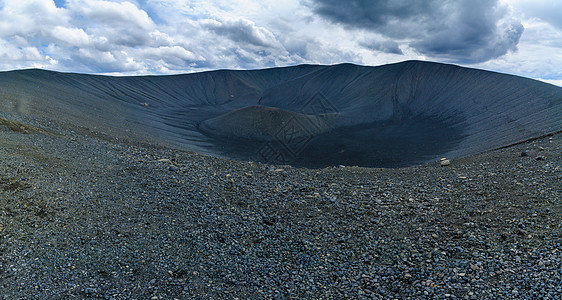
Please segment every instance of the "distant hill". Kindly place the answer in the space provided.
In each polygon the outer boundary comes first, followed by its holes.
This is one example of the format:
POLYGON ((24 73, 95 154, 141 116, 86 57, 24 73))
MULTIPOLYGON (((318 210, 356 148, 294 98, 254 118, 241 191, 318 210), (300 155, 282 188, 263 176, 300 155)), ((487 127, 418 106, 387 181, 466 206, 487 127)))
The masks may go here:
POLYGON ((562 88, 534 80, 510 75, 431 62, 409 61, 401 63, 372 67, 343 64, 330 66, 308 65, 247 71, 223 70, 182 75, 119 77, 61 73, 41 70, 27 70, 0 72, 0 110, 7 114, 22 114, 59 125, 103 134, 108 137, 125 139, 130 142, 150 143, 245 160, 258 160, 273 163, 287 163, 299 166, 320 167, 339 164, 369 166, 396 167, 425 163, 444 156, 453 158, 477 153, 562 131, 562 88))

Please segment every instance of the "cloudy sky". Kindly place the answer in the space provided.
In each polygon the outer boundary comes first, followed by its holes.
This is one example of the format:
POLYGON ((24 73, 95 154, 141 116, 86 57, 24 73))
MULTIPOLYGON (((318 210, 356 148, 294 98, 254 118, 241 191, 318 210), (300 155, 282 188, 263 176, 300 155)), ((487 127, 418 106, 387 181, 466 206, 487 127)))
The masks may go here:
POLYGON ((562 1, 558 0, 325 0, 127 0, 0 0, 0 71, 33 67, 62 71, 124 75, 183 73, 215 69, 250 69, 303 64, 332 64, 346 62, 367 65, 379 65, 413 59, 451 63, 530 77, 562 85, 562 1))

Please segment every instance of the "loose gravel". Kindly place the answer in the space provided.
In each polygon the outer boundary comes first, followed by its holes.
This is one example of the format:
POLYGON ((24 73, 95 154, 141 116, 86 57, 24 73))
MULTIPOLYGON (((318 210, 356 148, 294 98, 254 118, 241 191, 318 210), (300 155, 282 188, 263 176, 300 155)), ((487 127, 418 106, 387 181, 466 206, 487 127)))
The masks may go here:
POLYGON ((37 120, 13 119, 0 127, 0 299, 88 299, 345 298, 385 299, 560 299, 562 294, 562 138, 560 134, 473 156, 451 160, 447 167, 437 162, 422 166, 396 169, 375 169, 352 167, 305 169, 228 160, 181 151, 127 143, 82 129, 70 129, 37 120))

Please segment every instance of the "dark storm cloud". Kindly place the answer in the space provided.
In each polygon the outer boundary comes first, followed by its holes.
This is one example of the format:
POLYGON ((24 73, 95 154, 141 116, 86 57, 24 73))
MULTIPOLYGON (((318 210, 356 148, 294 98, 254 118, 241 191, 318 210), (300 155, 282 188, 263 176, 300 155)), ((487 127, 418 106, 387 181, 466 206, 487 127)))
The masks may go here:
MULTIPOLYGON (((382 31, 393 32, 392 28, 387 28, 397 21, 404 21, 416 18, 425 18, 437 13, 436 9, 432 9, 435 1, 415 1, 411 4, 404 1, 356 0, 345 1, 333 0, 308 0, 307 5, 312 8, 314 12, 334 22, 339 23, 353 27, 357 27, 382 31)), ((394 33, 400 35, 399 30, 394 33)), ((424 22, 430 20, 418 20, 424 22)))
MULTIPOLYGON (((307 0, 306 4, 318 15, 332 22, 342 24, 349 28, 368 30, 398 41, 402 41, 422 54, 430 56, 448 59, 452 61, 473 63, 486 61, 498 57, 515 50, 524 29, 519 21, 511 19, 508 14, 508 8, 495 0, 463 0, 459 1, 437 0, 420 1, 358 0, 343 1, 331 0, 307 0)), ((371 47, 371 49, 388 52, 386 48, 371 47)))
POLYGON ((391 40, 385 40, 381 41, 377 40, 369 40, 365 41, 360 41, 359 44, 361 46, 368 49, 382 52, 402 55, 403 53, 401 49, 399 47, 398 43, 395 42, 391 40))

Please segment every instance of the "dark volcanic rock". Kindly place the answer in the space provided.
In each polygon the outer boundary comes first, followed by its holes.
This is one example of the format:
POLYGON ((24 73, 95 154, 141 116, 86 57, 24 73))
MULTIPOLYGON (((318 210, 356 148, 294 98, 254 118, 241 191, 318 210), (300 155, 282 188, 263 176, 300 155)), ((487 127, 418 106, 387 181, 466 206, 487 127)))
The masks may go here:
POLYGON ((329 67, 307 66, 247 72, 222 71, 182 76, 119 78, 54 73, 34 70, 0 73, 0 297, 6 299, 268 299, 272 298, 373 299, 558 299, 562 291, 562 172, 562 134, 555 134, 476 155, 454 156, 560 130, 560 88, 516 77, 435 64, 405 63, 375 68, 346 65, 329 67), (266 161, 290 160, 294 164, 320 166, 336 160, 341 167, 310 169, 217 158, 188 151, 166 148, 164 144, 244 157, 257 152, 266 161), (382 166, 408 165, 430 160, 438 154, 451 164, 445 168, 436 163, 402 168, 354 168, 356 162, 382 166), (411 95, 402 96, 405 82, 410 80, 411 95), (310 122, 324 117, 327 124, 310 122))
POLYGON ((111 77, 60 73, 38 70, 29 70, 0 73, 0 95, 3 99, 1 110, 47 117, 95 134, 111 139, 121 138, 136 142, 164 145, 245 160, 257 160, 313 167, 344 164, 351 165, 395 167, 420 164, 444 157, 454 158, 502 147, 534 138, 562 131, 562 88, 526 78, 443 64, 415 61, 368 68, 349 64, 329 66, 301 66, 249 71, 219 71, 169 76, 111 77))

